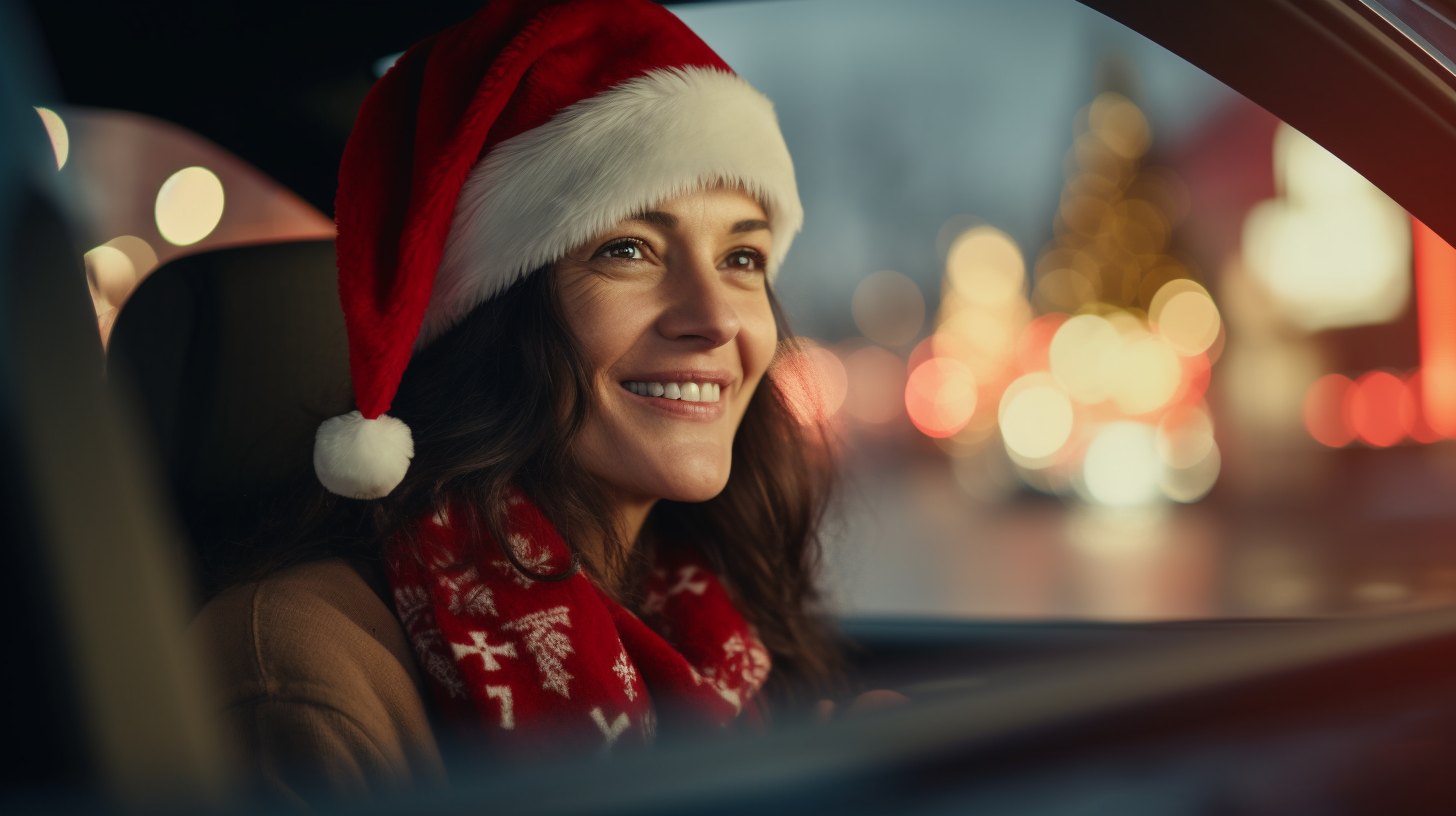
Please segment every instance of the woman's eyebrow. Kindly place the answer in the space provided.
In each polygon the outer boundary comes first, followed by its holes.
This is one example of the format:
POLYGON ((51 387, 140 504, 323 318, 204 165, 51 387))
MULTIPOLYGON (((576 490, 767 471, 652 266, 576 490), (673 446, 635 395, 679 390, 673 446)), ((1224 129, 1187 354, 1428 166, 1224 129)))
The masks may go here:
POLYGON ((730 234, 736 234, 761 230, 766 230, 770 228, 770 224, 766 220, 758 219, 742 220, 735 223, 730 231, 730 234))
POLYGON ((633 215, 627 220, 644 222, 667 229, 672 229, 676 228, 678 221, 677 217, 665 212, 657 211, 648 211, 633 215))

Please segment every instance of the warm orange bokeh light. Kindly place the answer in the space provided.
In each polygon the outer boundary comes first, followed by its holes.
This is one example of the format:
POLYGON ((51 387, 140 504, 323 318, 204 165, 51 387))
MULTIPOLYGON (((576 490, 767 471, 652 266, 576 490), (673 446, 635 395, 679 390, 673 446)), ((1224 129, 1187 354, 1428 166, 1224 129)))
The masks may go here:
POLYGON ((1374 447, 1390 447, 1403 439, 1415 415, 1414 404, 1404 383, 1395 375, 1386 371, 1372 371, 1364 374, 1345 392, 1343 406, 1344 424, 1363 442, 1374 447))
POLYGON ((905 387, 905 405, 911 420, 921 432, 933 438, 949 437, 967 425, 975 411, 977 400, 977 384, 969 367, 954 358, 933 357, 912 370, 905 387))
POLYGON ((1439 236, 1418 220, 1413 219, 1414 257, 1421 352, 1422 384, 1422 411, 1430 428, 1443 437, 1456 437, 1456 251, 1439 236))
POLYGON ((1317 379, 1306 394, 1303 407, 1304 426, 1315 440, 1329 447, 1343 447, 1354 440, 1354 434, 1346 424, 1344 414, 1344 406, 1347 392, 1355 385, 1349 378, 1338 374, 1330 374, 1317 379))
POLYGON ((1408 413, 1409 422, 1404 432, 1415 442, 1429 444, 1445 438, 1432 428, 1425 417, 1422 380, 1421 372, 1417 371, 1410 374, 1404 384, 1411 409, 1408 413))

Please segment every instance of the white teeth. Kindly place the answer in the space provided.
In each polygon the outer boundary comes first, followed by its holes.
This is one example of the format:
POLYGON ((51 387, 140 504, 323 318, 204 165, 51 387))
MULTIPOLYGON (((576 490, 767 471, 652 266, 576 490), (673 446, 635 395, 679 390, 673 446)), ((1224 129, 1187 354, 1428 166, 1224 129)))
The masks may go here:
POLYGON ((622 384, 628 390, 637 395, 658 397, 689 402, 718 402, 721 397, 721 385, 714 383, 667 383, 628 381, 622 384))

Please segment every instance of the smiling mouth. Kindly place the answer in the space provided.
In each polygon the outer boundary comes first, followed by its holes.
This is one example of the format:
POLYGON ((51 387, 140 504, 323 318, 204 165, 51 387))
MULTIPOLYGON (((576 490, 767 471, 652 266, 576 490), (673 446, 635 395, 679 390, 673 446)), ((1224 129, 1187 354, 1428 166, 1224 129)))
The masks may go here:
POLYGON ((719 401, 721 393, 721 386, 715 383, 677 382, 662 383, 654 382, 627 381, 621 383, 622 387, 639 396, 656 397, 687 402, 696 402, 715 403, 719 401))

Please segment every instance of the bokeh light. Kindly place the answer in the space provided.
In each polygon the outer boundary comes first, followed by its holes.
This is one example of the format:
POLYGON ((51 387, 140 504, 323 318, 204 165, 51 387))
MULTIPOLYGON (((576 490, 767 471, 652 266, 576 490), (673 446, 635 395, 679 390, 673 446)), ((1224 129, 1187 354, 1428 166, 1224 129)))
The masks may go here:
POLYGON ((1024 467, 1040 467, 1065 446, 1072 434, 1075 418, 1073 405, 1052 376, 1039 372, 1023 376, 1009 386, 1004 393, 998 411, 1002 439, 1009 453, 1024 467))
POLYGON ((1180 355, 1189 356, 1206 352, 1219 336, 1221 321, 1217 307, 1205 289, 1196 282, 1186 279, 1176 279, 1164 284, 1153 297, 1149 309, 1149 320, 1180 355))
POLYGON ((1192 468, 1206 457, 1215 444, 1213 422, 1207 410, 1201 406, 1191 406, 1171 410, 1164 415, 1157 426, 1157 447, 1160 458, 1167 467, 1174 469, 1192 468))
MULTIPOLYGON (((1088 502, 1111 505, 1197 500, 1211 488, 1221 467, 1211 417, 1203 402, 1211 376, 1211 361, 1222 349, 1224 327, 1220 311, 1187 256, 1173 254, 1173 229, 1188 215, 1188 189, 1172 170, 1140 166, 1153 138, 1147 118, 1134 102, 1116 93, 1101 93, 1079 115, 1076 138, 1063 166, 1067 175, 1054 222, 1055 237, 1038 255, 1030 276, 1021 247, 1006 233, 969 215, 945 221, 935 240, 945 260, 940 302, 931 333, 909 352, 904 405, 914 425, 957 462, 958 473, 974 474, 982 457, 995 455, 1030 488, 1061 495, 1075 488, 1088 502), (1002 446, 984 446, 999 435, 1002 446)), ((873 286, 890 290, 890 279, 867 279, 856 293, 856 321, 866 336, 892 348, 902 344, 877 338, 876 308, 885 300, 873 286)), ((860 350, 867 368, 890 365, 860 350)), ((851 380, 860 362, 850 360, 851 380)))
POLYGON ((856 287, 852 300, 852 314, 857 327, 870 340, 889 347, 903 346, 913 341, 919 334, 924 324, 926 312, 924 298, 918 286, 905 275, 893 271, 879 271, 865 277, 856 287))
POLYGON ((1177 354, 1165 339, 1156 335, 1146 335, 1123 346, 1120 350, 1119 370, 1115 387, 1114 398, 1119 409, 1129 416, 1137 416, 1155 411, 1168 403, 1178 392, 1182 379, 1183 370, 1177 354))
POLYGON ((1387 371, 1372 371, 1364 374, 1345 392, 1343 406, 1345 425, 1361 441, 1373 447, 1389 447, 1401 441, 1415 419, 1415 402, 1402 379, 1387 371))
POLYGON ((1412 219, 1421 359, 1422 396, 1420 404, 1427 426, 1442 437, 1456 438, 1456 249, 1418 220, 1412 219))
POLYGON ((68 130, 62 118, 53 110, 42 107, 34 107, 43 123, 55 156, 58 170, 64 167, 67 161, 69 153, 69 135, 68 130))
POLYGON ((1091 132, 1121 159, 1134 159, 1144 155, 1151 143, 1151 132, 1146 118, 1138 107, 1125 97, 1116 93, 1106 92, 1099 95, 1092 103, 1088 110, 1088 121, 1091 132))
MULTIPOLYGON (((979 359, 985 364, 985 371, 1002 368, 1010 362, 1018 330, 1026 316, 1014 308, 990 309, 969 308, 955 311, 941 321, 936 333, 942 337, 951 336, 966 346, 966 356, 961 359, 966 362, 979 359)), ((948 304, 949 308, 942 311, 953 311, 956 304, 948 304)))
POLYGON ((1306 430, 1318 442, 1329 447, 1339 448, 1350 444, 1356 436, 1347 423, 1345 415, 1346 396, 1354 384, 1348 377, 1338 374, 1330 374, 1321 377, 1312 384, 1306 393, 1303 405, 1303 418, 1306 430))
MULTIPOLYGON (((1016 361, 1018 339, 1034 315, 1027 297, 1025 259, 1018 244, 1003 231, 964 215, 947 220, 936 239, 945 256, 940 305, 934 321, 935 331, 910 352, 908 370, 914 372, 931 359, 953 360, 968 370, 977 393, 972 401, 935 420, 915 420, 921 429, 936 428, 931 435, 945 452, 954 457, 970 456, 996 436, 996 409, 1005 387, 1018 373, 1016 361), (949 435, 939 435, 953 424, 960 428, 949 435), (971 410, 963 422, 959 414, 971 410)), ((907 387, 907 408, 916 403, 907 387)))
POLYGON ((881 424, 889 422, 902 414, 904 409, 903 395, 906 376, 906 363, 893 353, 877 346, 868 346, 853 351, 844 358, 847 380, 847 392, 844 404, 844 411, 855 419, 870 424, 881 424))
POLYGON ((1177 395, 1172 402, 1185 406, 1198 404, 1204 398, 1211 380, 1211 365, 1207 356, 1201 354, 1178 358, 1182 371, 1182 378, 1177 395))
POLYGON ((1406 306, 1410 288, 1411 234, 1409 220, 1402 208, 1328 151, 1287 125, 1281 124, 1275 136, 1276 182, 1284 195, 1257 204, 1249 213, 1243 227, 1243 251, 1248 264, 1289 319, 1308 331, 1385 322, 1396 318, 1406 306))
POLYGON ((1188 467, 1166 468, 1159 480, 1160 491, 1168 498, 1179 503, 1190 503, 1202 499, 1215 485, 1221 470, 1221 454, 1216 444, 1211 444, 1203 456, 1188 467))
POLYGON ((1025 293, 1025 264, 1021 251, 1013 239, 1000 230, 989 226, 979 226, 963 232, 951 245, 946 262, 946 280, 958 296, 978 305, 1003 306, 1023 298, 1025 293))
POLYGON ((158 265, 158 257, 155 251, 147 241, 136 236, 128 235, 122 235, 107 241, 103 246, 112 247, 126 254, 130 260, 138 280, 143 277, 158 265))
POLYGON ((1156 435, 1152 426, 1139 422, 1114 422, 1101 428, 1089 443, 1083 460, 1081 488, 1086 498, 1098 504, 1124 507, 1148 504, 1158 500, 1162 493, 1161 483, 1165 469, 1158 453, 1156 435))
POLYGON ((907 380, 905 391, 905 403, 910 419, 921 432, 933 438, 944 438, 953 435, 968 423, 975 411, 978 399, 976 379, 968 366, 954 358, 936 357, 924 362, 912 370, 907 380))
POLYGON ((135 285, 138 276, 133 263, 128 255, 116 247, 104 245, 94 248, 83 254, 88 282, 91 286, 98 314, 112 308, 120 308, 135 285))
POLYGON ((907 369, 912 371, 928 360, 937 357, 951 358, 967 364, 977 355, 973 346, 959 334, 948 331, 937 331, 924 339, 911 350, 907 360, 907 369))
POLYGON ((221 182, 213 172, 203 167, 193 166, 174 172, 161 186, 155 202, 155 220, 162 237, 174 245, 185 246, 197 243, 213 231, 220 221, 224 210, 224 191, 221 182))
POLYGON ((1017 341, 1016 348, 1016 357, 1018 363, 1024 371, 1050 371, 1050 346, 1055 333, 1068 318, 1066 314, 1055 312, 1039 316, 1030 322, 1023 330, 1017 341))
POLYGON ((1049 348, 1050 371, 1072 399, 1085 404, 1096 404, 1107 399, 1119 374, 1119 356, 1122 340, 1116 328, 1106 319, 1097 315, 1085 314, 1070 318, 1059 327, 1054 335, 1049 348))
POLYGON ((1405 434, 1414 441, 1423 444, 1431 444, 1446 437, 1430 425, 1425 408, 1426 402, 1424 394, 1425 371, 1415 371, 1406 378, 1405 385, 1412 410, 1408 412, 1409 425, 1405 429, 1405 434))
POLYGON ((1075 269, 1069 268, 1056 268, 1046 273, 1038 280, 1034 293, 1037 300, 1044 309, 1063 311, 1075 311, 1080 305, 1097 301, 1100 294, 1098 281, 1075 269))
POLYGON ((802 425, 824 424, 840 409, 846 397, 848 382, 845 366, 834 353, 802 338, 797 338, 792 344, 781 351, 772 368, 772 381, 785 405, 802 425))

